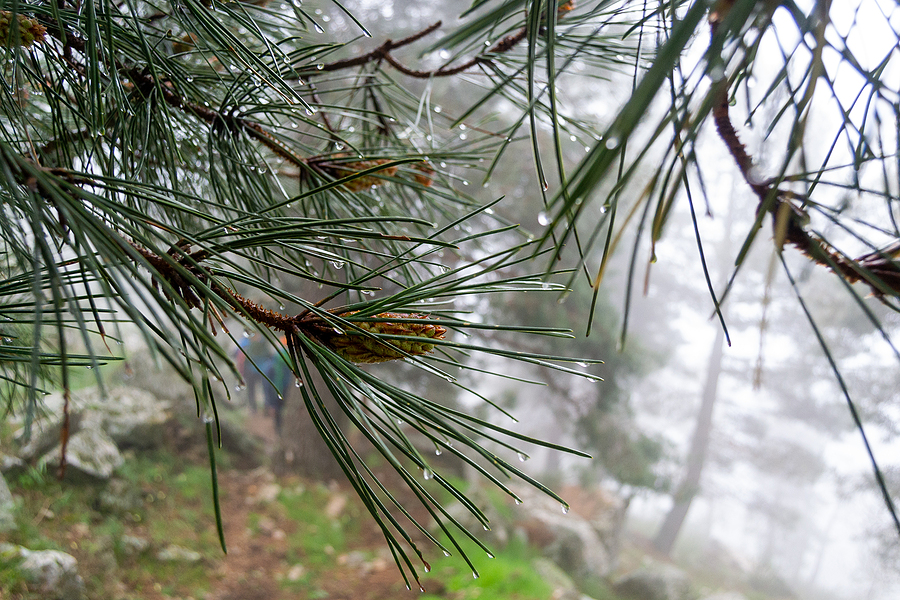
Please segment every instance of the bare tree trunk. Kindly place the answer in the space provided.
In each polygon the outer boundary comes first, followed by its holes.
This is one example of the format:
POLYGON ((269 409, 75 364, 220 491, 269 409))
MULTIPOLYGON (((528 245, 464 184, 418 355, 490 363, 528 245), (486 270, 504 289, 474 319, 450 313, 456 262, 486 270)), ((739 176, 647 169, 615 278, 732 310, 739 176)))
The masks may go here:
POLYGON ((713 410, 717 394, 718 381, 721 371, 721 365, 724 347, 724 332, 719 326, 710 354, 700 410, 697 419, 687 460, 685 475, 673 496, 674 503, 653 542, 657 550, 666 555, 670 554, 683 525, 693 500, 699 491, 700 481, 707 455, 712 425, 713 410))
MULTIPOLYGON (((273 470, 279 474, 294 474, 322 481, 343 478, 343 472, 309 415, 300 390, 291 384, 285 394, 280 436, 274 452, 273 461, 273 470)), ((323 398, 326 407, 334 419, 343 430, 349 421, 328 392, 327 388, 318 376, 318 371, 312 370, 315 386, 323 398)))

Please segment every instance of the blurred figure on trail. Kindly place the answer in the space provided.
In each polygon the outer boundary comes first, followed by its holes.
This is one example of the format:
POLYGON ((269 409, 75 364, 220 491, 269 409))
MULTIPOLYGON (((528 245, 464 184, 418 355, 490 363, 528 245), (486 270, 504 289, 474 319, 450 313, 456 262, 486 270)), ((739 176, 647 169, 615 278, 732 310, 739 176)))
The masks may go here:
POLYGON ((284 336, 281 337, 281 346, 277 354, 268 358, 261 367, 264 375, 269 379, 264 385, 265 409, 267 414, 273 418, 276 433, 281 434, 282 416, 284 400, 292 374, 289 365, 289 357, 285 347, 286 343, 284 336))
POLYGON ((246 387, 248 407, 251 413, 257 413, 257 395, 265 393, 265 387, 269 387, 263 374, 265 363, 270 360, 272 351, 269 343, 261 335, 251 334, 249 336, 241 338, 235 359, 235 363, 246 387))

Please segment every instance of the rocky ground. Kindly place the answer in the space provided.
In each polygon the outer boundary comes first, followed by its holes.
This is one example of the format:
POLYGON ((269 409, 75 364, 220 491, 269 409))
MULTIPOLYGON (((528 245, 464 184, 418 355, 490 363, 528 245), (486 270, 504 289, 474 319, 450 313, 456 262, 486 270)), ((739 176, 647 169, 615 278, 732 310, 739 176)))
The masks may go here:
MULTIPOLYGON (((702 595, 684 572, 642 554, 639 561, 619 561, 624 503, 609 493, 571 488, 560 490, 573 507, 566 515, 557 502, 527 486, 514 488, 525 502, 521 507, 489 487, 472 487, 467 492, 492 521, 492 532, 485 532, 457 506, 450 512, 491 546, 498 558, 492 560, 472 542, 464 546, 482 575, 476 581, 460 556, 445 558, 419 534, 416 538, 434 569, 426 575, 416 563, 426 593, 408 590, 380 531, 346 481, 314 482, 294 476, 276 477, 267 467, 266 453, 275 447, 277 439, 270 420, 238 409, 223 419, 224 437, 236 451, 222 453, 218 479, 228 553, 220 550, 213 513, 205 435, 194 419, 180 419, 171 413, 171 403, 139 389, 116 388, 105 398, 95 390, 82 391, 71 407, 71 435, 65 480, 55 478, 61 419, 50 417, 28 443, 0 458, 11 491, 0 481, 0 599, 183 600, 359 600, 416 599, 607 600, 692 600, 702 595)), ((427 514, 389 469, 378 473, 418 520, 430 524, 427 514)), ((15 447, 16 430, 3 434, 15 447)))

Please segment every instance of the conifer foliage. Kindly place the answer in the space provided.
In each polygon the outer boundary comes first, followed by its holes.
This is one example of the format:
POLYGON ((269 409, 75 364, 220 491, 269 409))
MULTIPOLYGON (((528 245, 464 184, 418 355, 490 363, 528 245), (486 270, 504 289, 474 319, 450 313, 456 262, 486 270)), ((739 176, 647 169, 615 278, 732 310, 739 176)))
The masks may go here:
MULTIPOLYGON (((517 351, 480 343, 479 330, 510 330, 524 335, 567 336, 569 331, 534 324, 482 322, 475 311, 480 297, 501 292, 541 291, 551 303, 582 274, 598 290, 608 258, 629 226, 637 232, 629 284, 645 242, 651 259, 676 201, 695 206, 709 179, 695 149, 705 134, 718 137, 757 202, 747 208, 758 216, 736 260, 735 275, 766 218, 778 253, 792 247, 842 278, 868 318, 876 319, 854 281, 896 311, 900 272, 895 258, 898 142, 897 6, 865 0, 850 7, 736 0, 652 3, 628 1, 474 0, 454 29, 435 23, 404 34, 372 30, 341 2, 180 0, 0 0, 0 217, 1 358, 8 408, 34 414, 49 372, 67 394, 72 370, 115 359, 120 322, 133 324, 158 358, 168 363, 195 388, 198 412, 213 421, 236 335, 231 320, 284 349, 310 417, 385 535, 403 572, 417 576, 408 552, 423 557, 404 528, 415 527, 440 546, 433 534, 411 516, 362 460, 322 401, 331 394, 352 424, 398 473, 453 541, 454 521, 424 485, 441 485, 487 527, 485 515, 437 471, 405 435, 410 427, 511 493, 498 476, 518 476, 545 490, 492 447, 516 453, 515 440, 539 443, 402 389, 365 364, 405 360, 456 385, 460 368, 478 369, 477 352, 586 376, 565 357, 517 351), (530 142, 546 233, 532 242, 464 192, 471 179, 489 181, 503 155, 525 136, 530 142), (614 76, 632 81, 608 122, 599 122, 564 101, 575 77, 602 79, 614 76), (883 57, 857 54, 859 28, 874 22, 888 43, 883 57), (522 276, 524 264, 543 254, 551 269, 570 268, 566 285, 547 283, 547 270, 522 276), (466 106, 457 114, 442 112, 432 93, 447 79, 466 106), (763 154, 754 156, 741 140, 743 126, 761 133, 763 154), (588 151, 574 168, 565 163, 569 140, 588 151), (519 110, 499 121, 486 116, 493 102, 519 110), (810 123, 817 117, 834 126, 830 142, 810 123), (850 11, 849 28, 833 20, 836 10, 850 11), (326 390, 311 384, 312 369, 321 374, 326 390), (318 289, 316 296, 297 295, 296 289, 318 289)), ((710 288, 713 310, 728 291, 710 288)))

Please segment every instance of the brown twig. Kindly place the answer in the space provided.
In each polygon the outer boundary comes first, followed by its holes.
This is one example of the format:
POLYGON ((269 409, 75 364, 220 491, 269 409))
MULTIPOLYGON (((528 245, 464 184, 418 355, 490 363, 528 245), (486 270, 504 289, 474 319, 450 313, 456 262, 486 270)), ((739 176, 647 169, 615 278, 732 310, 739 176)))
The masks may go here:
MULTIPOLYGON (((730 118, 728 96, 728 80, 724 79, 716 84, 712 93, 716 95, 712 113, 718 134, 727 147, 745 181, 759 199, 758 210, 767 210, 771 215, 776 244, 781 248, 785 243, 794 246, 810 259, 836 273, 850 283, 865 282, 877 298, 886 295, 900 296, 900 268, 895 260, 897 253, 888 248, 853 259, 837 251, 827 242, 814 233, 807 231, 805 225, 809 218, 802 206, 806 198, 789 190, 781 190, 775 181, 759 181, 752 173, 753 160, 742 143, 730 118)), ((710 18, 710 26, 713 38, 716 34, 720 14, 714 12, 710 18)))

